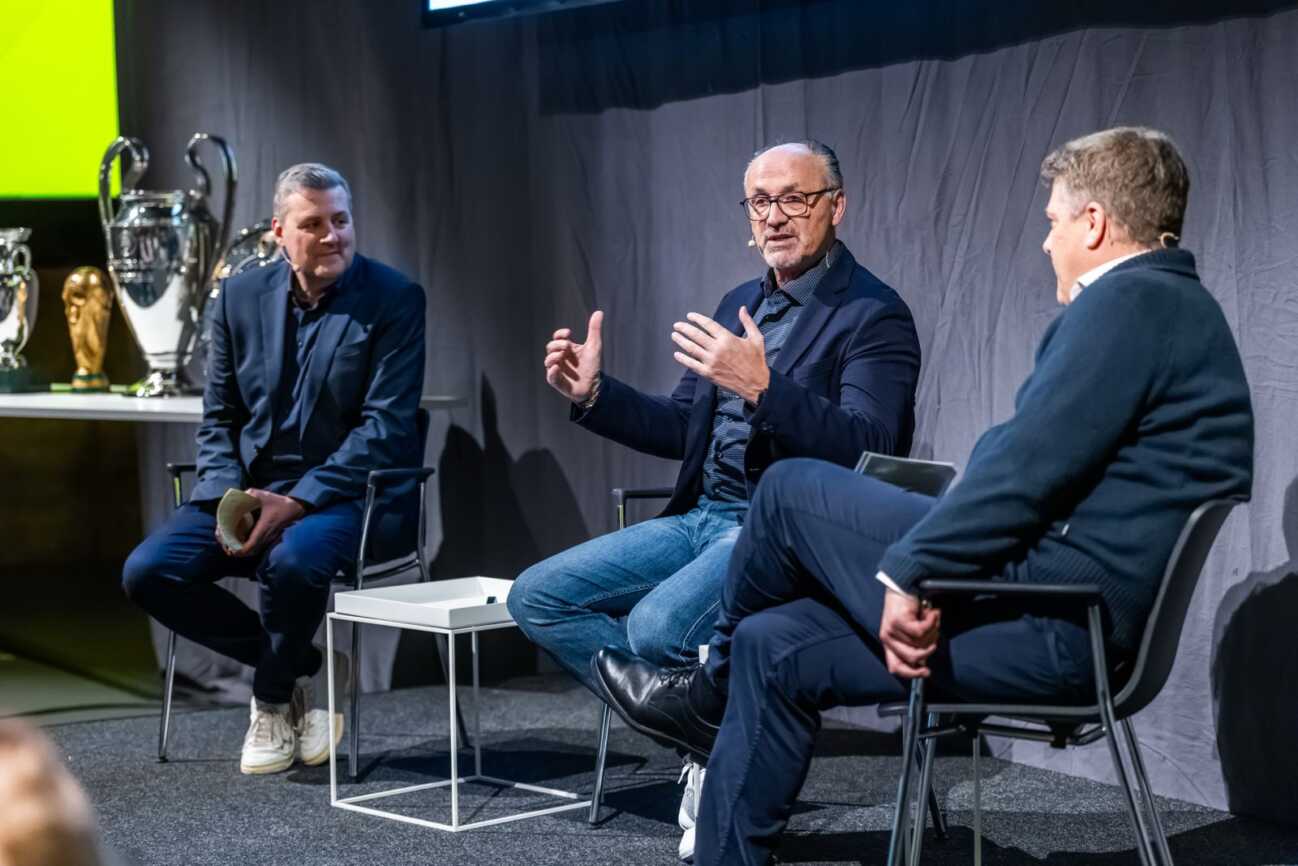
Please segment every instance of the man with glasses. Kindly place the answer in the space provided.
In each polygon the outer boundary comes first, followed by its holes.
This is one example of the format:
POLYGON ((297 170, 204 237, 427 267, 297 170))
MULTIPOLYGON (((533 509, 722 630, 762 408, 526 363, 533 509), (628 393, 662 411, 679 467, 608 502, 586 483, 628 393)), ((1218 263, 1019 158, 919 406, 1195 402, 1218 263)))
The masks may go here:
MULTIPOLYGON (((851 467, 865 450, 905 456, 910 448, 920 353, 910 311, 898 294, 856 262, 834 233, 847 209, 837 155, 818 141, 781 144, 759 151, 746 168, 743 207, 768 272, 728 292, 711 318, 692 311, 673 326, 674 358, 686 371, 670 397, 645 394, 602 370, 602 311, 592 313, 584 344, 566 327, 555 332, 545 351, 546 382, 571 402, 571 419, 585 428, 645 453, 683 461, 671 500, 662 516, 587 542, 532 566, 518 578, 508 598, 509 609, 522 630, 592 691, 591 658, 604 646, 620 647, 665 666, 697 662, 698 648, 712 637, 726 566, 757 482, 770 464, 787 457, 814 457, 851 467)), ((686 805, 701 783, 698 769, 686 769, 692 783, 686 805)), ((692 808, 682 808, 682 826, 692 824, 692 808)))

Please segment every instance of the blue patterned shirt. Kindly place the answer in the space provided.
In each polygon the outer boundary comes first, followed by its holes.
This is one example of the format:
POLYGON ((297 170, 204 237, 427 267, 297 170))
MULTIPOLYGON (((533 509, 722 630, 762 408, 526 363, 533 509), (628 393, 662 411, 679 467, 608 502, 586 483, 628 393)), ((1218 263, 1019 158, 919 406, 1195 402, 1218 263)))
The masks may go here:
MULTIPOLYGON (((748 496, 743 467, 743 460, 751 430, 749 418, 753 410, 745 405, 743 398, 728 389, 718 388, 709 450, 703 468, 703 496, 716 501, 746 501, 748 496)), ((773 272, 769 271, 762 281, 763 299, 752 316, 764 338, 767 366, 772 365, 799 315, 843 249, 842 241, 836 241, 822 260, 782 287, 777 287, 773 272)))

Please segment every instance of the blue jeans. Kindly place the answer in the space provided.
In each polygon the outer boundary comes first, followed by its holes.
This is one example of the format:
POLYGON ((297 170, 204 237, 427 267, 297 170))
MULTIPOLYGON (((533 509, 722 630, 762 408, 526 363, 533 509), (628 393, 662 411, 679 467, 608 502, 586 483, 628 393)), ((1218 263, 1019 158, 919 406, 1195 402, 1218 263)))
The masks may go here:
POLYGON ((533 565, 518 577, 508 597, 508 608, 523 632, 594 692, 589 666, 592 656, 605 645, 627 649, 660 665, 678 666, 698 660, 698 645, 709 641, 712 635, 728 560, 748 506, 747 502, 719 502, 704 498, 686 514, 652 519, 591 540, 533 565))
POLYGON ((257 556, 235 557, 226 555, 215 538, 215 502, 185 504, 134 550, 123 567, 123 588, 130 598, 162 624, 189 639, 255 668, 253 690, 258 701, 288 703, 296 677, 315 674, 323 658, 311 641, 325 613, 331 581, 338 572, 353 569, 360 532, 361 509, 358 501, 350 500, 319 508, 285 529, 279 541, 257 556), (255 579, 260 583, 260 611, 253 610, 215 582, 225 576, 255 579))

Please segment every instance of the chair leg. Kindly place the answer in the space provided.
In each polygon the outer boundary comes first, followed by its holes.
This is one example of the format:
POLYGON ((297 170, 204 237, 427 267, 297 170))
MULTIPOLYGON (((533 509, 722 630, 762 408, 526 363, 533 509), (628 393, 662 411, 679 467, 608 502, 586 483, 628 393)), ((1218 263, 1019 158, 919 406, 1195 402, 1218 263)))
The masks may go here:
POLYGON ((975 731, 972 740, 972 762, 974 781, 974 866, 981 866, 982 860, 981 807, 980 774, 980 740, 978 735, 975 731))
POLYGON ((354 621, 351 625, 352 631, 350 677, 349 687, 350 695, 350 742, 348 760, 348 769, 350 777, 354 781, 358 775, 359 742, 360 722, 359 718, 360 700, 359 675, 361 652, 361 624, 354 621))
MULTIPOLYGON (((936 792, 932 784, 932 776, 933 770, 929 770, 929 779, 925 782, 927 789, 928 809, 934 825, 935 836, 940 840, 945 841, 948 837, 946 818, 936 792)), ((929 738, 924 762, 932 767, 935 758, 936 738, 929 738)), ((932 727, 937 727, 940 720, 938 714, 930 713, 928 717, 928 724, 932 727)))
POLYGON ((1106 740, 1108 742, 1119 785, 1123 791, 1130 819, 1137 838, 1137 852, 1143 866, 1154 866, 1155 861, 1152 844, 1142 811, 1137 806, 1134 791, 1128 770, 1122 757, 1112 710, 1101 702, 1101 715, 1105 726, 1106 740))
POLYGON ((899 781, 888 856, 888 866, 903 866, 908 839, 907 832, 909 828, 911 783, 915 768, 913 757, 918 737, 923 703, 923 680, 917 678, 912 681, 908 709, 903 722, 902 769, 899 781))
MULTIPOLYGON (((934 812, 935 829, 941 825, 940 808, 934 808, 935 800, 932 784, 932 779, 936 740, 930 737, 927 741, 918 743, 915 752, 920 764, 920 782, 915 801, 914 820, 909 858, 909 866, 918 866, 922 847, 923 835, 927 825, 926 810, 934 812)), ((929 714, 930 725, 934 716, 929 714)))
POLYGON ((594 825, 598 820, 602 800, 611 714, 611 710, 609 706, 601 701, 601 712, 597 750, 594 787, 588 819, 589 824, 594 825))
POLYGON ((168 636, 166 655, 166 663, 163 690, 163 703, 160 722, 158 745, 158 762, 166 762, 168 749, 175 673, 177 635, 175 631, 169 631, 168 636))
POLYGON ((1130 717, 1119 722, 1129 751, 1131 755, 1134 772, 1153 828, 1154 842, 1162 861, 1162 866, 1174 866, 1165 830, 1161 820, 1145 768, 1138 741, 1130 717))

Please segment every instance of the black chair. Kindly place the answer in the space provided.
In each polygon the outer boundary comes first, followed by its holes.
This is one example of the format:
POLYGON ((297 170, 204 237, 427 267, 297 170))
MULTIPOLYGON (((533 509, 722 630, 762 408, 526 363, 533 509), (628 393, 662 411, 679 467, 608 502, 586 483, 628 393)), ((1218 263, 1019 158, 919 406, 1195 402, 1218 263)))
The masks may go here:
MULTIPOLYGON (((427 479, 435 473, 434 467, 425 466, 420 468, 375 470, 368 474, 360 541, 354 568, 336 575, 335 581, 360 591, 366 580, 378 580, 413 569, 418 569, 420 583, 430 580, 427 568, 425 495, 427 479), (379 517, 378 500, 380 496, 396 499, 415 493, 416 486, 418 498, 418 526, 413 549, 402 555, 375 565, 367 565, 367 557, 372 553, 369 542, 373 524, 379 517)), ((359 729, 359 664, 361 645, 360 624, 353 624, 350 687, 351 736, 349 755, 349 773, 354 779, 358 771, 359 729)), ((174 684, 177 634, 172 630, 168 635, 162 711, 159 730, 158 761, 167 761, 174 684)), ((183 477, 196 471, 195 463, 168 463, 174 507, 178 509, 184 504, 183 477)), ((416 413, 418 442, 425 443, 431 422, 429 412, 421 407, 416 413)), ((437 649, 444 674, 447 668, 445 636, 438 636, 437 649)), ((463 742, 470 743, 462 716, 457 715, 463 742)))
MULTIPOLYGON (((956 475, 955 467, 948 463, 894 457, 867 451, 862 454, 853 470, 859 473, 878 478, 903 489, 938 498, 945 492, 956 475)), ((611 708, 602 701, 596 762, 595 783, 588 820, 592 824, 597 822, 602 798, 611 712, 611 708)), ((627 503, 634 500, 669 499, 674 491, 670 486, 649 488, 613 488, 612 493, 615 503, 617 527, 623 530, 627 525, 627 503)), ((930 811, 939 837, 945 837, 945 821, 934 793, 930 792, 930 811)))
POLYGON ((978 738, 983 735, 1047 742, 1057 748, 1086 745, 1106 737, 1137 839, 1137 850, 1142 864, 1169 866, 1173 863, 1130 718, 1156 698, 1169 677, 1187 611, 1198 577, 1220 528, 1239 499, 1206 501, 1190 514, 1169 559, 1135 656, 1112 664, 1107 658, 1102 629, 1103 600, 1096 585, 1024 584, 999 581, 921 580, 917 590, 924 599, 983 597, 1071 604, 1086 613, 1096 680, 1095 702, 1083 706, 950 701, 939 695, 926 698, 923 679, 913 680, 908 702, 885 705, 879 711, 884 715, 903 715, 903 749, 918 760, 903 762, 889 853, 889 866, 901 866, 908 848, 910 866, 919 863, 923 827, 909 827, 914 803, 931 791, 933 746, 937 737, 959 733, 973 738, 975 782, 975 863, 981 861, 978 763, 978 738), (917 766, 920 772, 917 796, 912 799, 911 789, 917 766))

